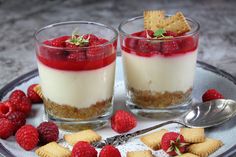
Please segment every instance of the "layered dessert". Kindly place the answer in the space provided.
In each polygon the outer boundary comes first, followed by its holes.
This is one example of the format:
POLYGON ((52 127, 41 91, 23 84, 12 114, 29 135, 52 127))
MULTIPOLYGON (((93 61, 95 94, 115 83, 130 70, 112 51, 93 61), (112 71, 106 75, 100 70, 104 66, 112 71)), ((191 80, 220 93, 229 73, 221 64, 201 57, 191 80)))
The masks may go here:
POLYGON ((172 29, 167 28, 163 28, 158 28, 154 30, 149 29, 145 29, 142 31, 135 32, 123 39, 122 46, 122 56, 126 87, 130 101, 142 108, 163 108, 170 107, 184 103, 190 99, 191 93, 193 86, 194 77, 197 54, 198 40, 198 36, 187 35, 192 31, 187 31, 179 33, 176 28, 172 29))
POLYGON ((41 83, 41 85, 46 112, 54 117, 66 119, 76 119, 85 120, 94 118, 99 116, 106 112, 110 108, 113 95, 113 90, 115 75, 115 62, 116 56, 115 47, 115 43, 109 43, 106 39, 98 37, 92 34, 87 34, 81 35, 64 36, 44 41, 43 44, 38 47, 37 52, 38 67, 41 83))

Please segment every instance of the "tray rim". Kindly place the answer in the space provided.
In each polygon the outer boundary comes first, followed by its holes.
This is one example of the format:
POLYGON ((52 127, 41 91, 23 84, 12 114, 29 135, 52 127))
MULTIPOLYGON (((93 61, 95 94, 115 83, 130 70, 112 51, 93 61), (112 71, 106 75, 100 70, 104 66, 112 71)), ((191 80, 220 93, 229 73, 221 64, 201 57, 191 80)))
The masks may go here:
MULTIPOLYGON (((26 82, 31 79, 37 76, 38 76, 38 69, 35 69, 31 71, 20 76, 15 79, 14 79, 8 83, 0 89, 0 102, 6 94, 17 86, 21 85, 22 83, 26 82)), ((229 73, 221 69, 207 63, 201 61, 197 61, 197 67, 199 67, 205 70, 210 71, 227 79, 236 85, 236 77, 235 77, 229 73)), ((0 155, 2 155, 4 157, 15 157, 11 152, 0 143, 0 155)), ((227 155, 231 155, 236 154, 236 144, 230 148, 223 153, 217 156, 220 157, 224 157, 227 155)), ((116 57, 119 58, 121 57, 116 57)))

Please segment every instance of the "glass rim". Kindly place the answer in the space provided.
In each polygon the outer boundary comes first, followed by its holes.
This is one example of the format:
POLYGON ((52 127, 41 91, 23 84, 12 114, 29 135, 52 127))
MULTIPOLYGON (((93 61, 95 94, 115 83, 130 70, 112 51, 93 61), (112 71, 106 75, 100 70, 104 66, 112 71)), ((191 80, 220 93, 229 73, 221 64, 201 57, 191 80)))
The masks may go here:
MULTIPOLYGON (((144 18, 144 16, 135 16, 137 17, 130 18, 126 20, 123 20, 118 27, 119 33, 124 36, 127 37, 136 39, 151 40, 160 41, 171 40, 169 39, 149 39, 142 37, 133 36, 132 34, 126 33, 126 31, 124 31, 122 27, 128 23, 134 21, 138 19, 144 18)), ((200 29, 200 24, 195 20, 189 17, 186 17, 186 20, 189 21, 190 21, 196 25, 196 28, 193 30, 189 30, 191 31, 186 34, 179 36, 171 38, 172 39, 179 39, 187 37, 192 36, 198 33, 200 29)), ((171 15, 167 15, 167 17, 169 16, 171 15)))
POLYGON ((64 22, 60 22, 47 25, 35 31, 34 35, 34 39, 36 42, 38 44, 45 47, 50 48, 61 50, 76 50, 75 48, 71 48, 61 47, 52 46, 45 44, 38 39, 37 35, 41 32, 47 29, 58 26, 72 24, 87 24, 99 26, 104 27, 113 31, 114 33, 114 37, 106 43, 94 46, 86 47, 78 47, 78 49, 85 49, 97 47, 103 47, 111 44, 117 40, 118 36, 118 31, 114 28, 111 26, 110 26, 100 23, 89 21, 68 21, 64 22))

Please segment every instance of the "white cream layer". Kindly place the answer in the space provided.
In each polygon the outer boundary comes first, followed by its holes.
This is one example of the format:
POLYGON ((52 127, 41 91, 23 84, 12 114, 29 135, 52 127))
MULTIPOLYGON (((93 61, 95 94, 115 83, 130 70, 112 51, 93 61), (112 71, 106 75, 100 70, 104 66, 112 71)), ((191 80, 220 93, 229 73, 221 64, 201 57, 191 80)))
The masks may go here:
POLYGON ((134 54, 127 53, 123 51, 122 54, 123 66, 126 83, 126 86, 134 88, 138 90, 148 90, 158 92, 163 92, 167 91, 170 92, 181 91, 185 92, 193 86, 194 77, 196 61, 197 54, 197 50, 193 51, 195 52, 190 52, 186 54, 182 54, 174 56, 165 57, 158 55, 150 57, 144 57, 138 56, 134 54))
POLYGON ((97 102, 105 100, 111 98, 113 94, 114 81, 115 77, 115 61, 111 64, 101 68, 95 70, 81 71, 70 71, 60 70, 54 69, 44 65, 38 60, 38 66, 41 84, 43 93, 45 97, 58 104, 64 104, 72 106, 79 108, 84 108, 89 107, 97 102))

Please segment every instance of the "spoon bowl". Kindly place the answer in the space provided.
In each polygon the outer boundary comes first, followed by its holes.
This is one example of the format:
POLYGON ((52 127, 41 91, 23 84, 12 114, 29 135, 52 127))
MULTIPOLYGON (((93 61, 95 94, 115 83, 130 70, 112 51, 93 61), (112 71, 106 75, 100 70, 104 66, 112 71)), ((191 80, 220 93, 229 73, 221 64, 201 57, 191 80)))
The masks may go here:
POLYGON ((236 103, 234 100, 228 99, 219 99, 215 100, 202 103, 197 104, 192 107, 184 116, 180 118, 180 122, 184 123, 186 126, 191 127, 197 127, 206 128, 215 126, 223 123, 235 116, 236 112, 236 103))

